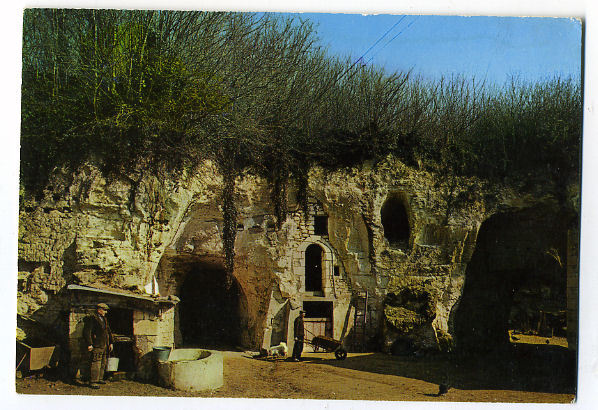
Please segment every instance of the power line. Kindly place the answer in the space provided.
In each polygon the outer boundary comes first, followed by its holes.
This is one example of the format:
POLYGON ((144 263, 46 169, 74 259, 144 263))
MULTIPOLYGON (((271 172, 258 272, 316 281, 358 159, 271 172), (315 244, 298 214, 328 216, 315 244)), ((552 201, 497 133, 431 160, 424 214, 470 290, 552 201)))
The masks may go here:
POLYGON ((372 61, 373 58, 382 50, 389 44, 393 41, 401 34, 411 26, 419 17, 420 16, 416 16, 414 20, 413 20, 402 30, 392 38, 379 49, 374 53, 366 63, 367 64, 372 61))
POLYGON ((397 26, 399 25, 406 16, 403 16, 386 32, 371 46, 348 68, 336 79, 335 79, 334 83, 338 82, 339 81, 351 70, 361 61, 363 61, 363 58, 385 37, 397 26))
MULTIPOLYGON (((319 101, 329 90, 333 85, 338 83, 348 72, 352 70, 359 61, 362 61, 364 56, 368 53, 397 26, 406 18, 407 15, 403 16, 386 32, 371 46, 349 67, 341 74, 332 81, 319 95, 315 97, 314 102, 319 101)), ((383 46, 383 48, 387 45, 399 35, 407 28, 412 25, 415 20, 413 20, 408 26, 396 35, 389 41, 383 46)), ((373 55, 368 62, 373 58, 373 55)), ((418 16, 417 15, 416 20, 418 16)))
POLYGON ((400 20, 397 22, 383 35, 369 48, 368 49, 357 61, 362 60, 365 55, 370 51, 385 37, 399 24, 401 23, 401 21, 407 16, 402 16, 400 20))

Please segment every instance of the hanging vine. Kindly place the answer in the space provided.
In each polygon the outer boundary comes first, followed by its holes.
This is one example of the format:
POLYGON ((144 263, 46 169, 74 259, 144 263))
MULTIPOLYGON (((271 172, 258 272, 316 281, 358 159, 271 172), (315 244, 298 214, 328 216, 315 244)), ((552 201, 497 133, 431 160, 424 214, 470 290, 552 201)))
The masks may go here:
POLYGON ((226 283, 228 289, 231 283, 231 276, 234 270, 234 263, 235 251, 234 247, 236 236, 236 232, 237 210, 234 198, 235 190, 235 184, 236 172, 232 169, 226 169, 223 175, 224 185, 222 196, 223 228, 222 235, 225 257, 226 283))
POLYGON ((274 172, 271 183, 271 197, 274 207, 274 211, 276 218, 276 228, 280 229, 287 216, 288 208, 287 188, 288 184, 288 169, 284 166, 281 168, 274 172))
POLYGON ((306 216, 309 210, 308 203, 308 198, 309 176, 308 174, 309 170, 306 166, 299 169, 296 175, 297 195, 297 201, 299 205, 303 211, 306 216))

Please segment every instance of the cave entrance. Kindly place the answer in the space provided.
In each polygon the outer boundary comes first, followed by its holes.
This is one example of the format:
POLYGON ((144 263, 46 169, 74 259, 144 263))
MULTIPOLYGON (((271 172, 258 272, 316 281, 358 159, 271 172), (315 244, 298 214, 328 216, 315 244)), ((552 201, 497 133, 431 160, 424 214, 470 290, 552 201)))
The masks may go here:
POLYGON ((206 348, 233 348, 242 344, 241 333, 243 328, 242 324, 243 314, 242 310, 243 304, 241 288, 235 278, 227 274, 223 268, 199 265, 190 270, 180 288, 179 319, 179 327, 184 345, 206 348))
POLYGON ((305 255, 305 291, 321 292, 323 290, 322 285, 322 268, 323 250, 318 244, 311 244, 306 248, 305 255))
POLYGON ((557 223, 559 217, 550 218, 548 212, 531 211, 495 215, 482 224, 479 231, 475 250, 467 267, 463 295, 455 312, 454 333, 457 348, 468 351, 490 351, 509 346, 512 338, 509 331, 517 328, 538 331, 539 322, 532 318, 542 312, 566 311, 566 260, 566 229, 557 223))
POLYGON ((381 221, 383 226, 385 239, 387 239, 391 247, 405 249, 409 247, 410 229, 408 216, 404 205, 401 199, 395 196, 390 196, 385 202, 381 209, 381 221))

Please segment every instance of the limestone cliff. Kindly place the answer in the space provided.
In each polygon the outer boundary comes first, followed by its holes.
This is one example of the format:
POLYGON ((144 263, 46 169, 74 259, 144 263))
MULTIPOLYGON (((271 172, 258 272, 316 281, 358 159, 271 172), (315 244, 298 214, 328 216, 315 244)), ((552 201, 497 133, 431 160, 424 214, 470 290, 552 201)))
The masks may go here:
MULTIPOLYGON (((306 216, 293 188, 288 191, 289 213, 281 228, 277 230, 268 182, 251 174, 243 174, 236 182, 235 201, 238 211, 234 278, 242 295, 239 344, 259 345, 272 310, 272 297, 293 307, 299 299, 301 283, 297 278, 297 267, 303 263, 295 257, 301 242, 314 235, 313 226, 314 215, 327 215, 326 243, 330 245, 330 261, 334 261, 333 292, 353 292, 368 290, 371 320, 370 336, 381 343, 380 348, 389 349, 399 339, 417 347, 429 348, 442 343, 453 333, 454 312, 463 292, 467 268, 475 249, 480 225, 495 214, 539 207, 556 216, 562 206, 554 197, 519 193, 513 189, 480 184, 477 180, 436 175, 408 167, 390 157, 382 163, 334 171, 317 168, 310 169, 308 190, 310 215, 306 216), (403 213, 404 223, 396 225, 396 213, 403 213), (393 236, 392 229, 405 231, 393 236)), ((61 295, 66 285, 72 283, 119 288, 141 293, 156 279, 161 295, 180 295, 185 278, 197 264, 218 271, 223 265, 221 192, 222 179, 213 163, 206 162, 192 175, 183 175, 175 180, 162 180, 150 175, 108 182, 93 166, 84 166, 75 174, 55 173, 40 200, 22 200, 19 229, 19 275, 18 312, 48 323, 55 322, 67 303, 61 295)))

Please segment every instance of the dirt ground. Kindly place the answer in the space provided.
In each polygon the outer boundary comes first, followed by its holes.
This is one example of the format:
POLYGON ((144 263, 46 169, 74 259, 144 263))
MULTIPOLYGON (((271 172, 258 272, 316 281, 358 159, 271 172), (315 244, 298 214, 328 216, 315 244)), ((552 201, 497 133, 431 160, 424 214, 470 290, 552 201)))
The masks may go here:
POLYGON ((266 360, 253 358, 249 352, 236 352, 228 351, 224 353, 224 386, 216 390, 194 394, 166 389, 152 384, 129 380, 110 382, 97 391, 86 386, 47 375, 35 375, 16 380, 16 392, 25 394, 129 396, 189 396, 198 397, 316 399, 327 400, 336 399, 355 400, 495 402, 550 402, 569 403, 575 398, 576 384, 576 360, 574 354, 565 348, 565 339, 552 338, 546 344, 546 339, 524 336, 506 351, 474 357, 466 355, 456 356, 431 355, 418 357, 412 356, 392 356, 381 353, 350 353, 344 361, 335 360, 333 353, 305 353, 303 361, 298 363, 285 360, 266 360), (445 395, 437 396, 439 385, 447 376, 451 387, 445 395))

